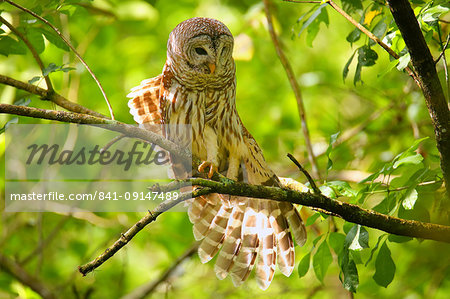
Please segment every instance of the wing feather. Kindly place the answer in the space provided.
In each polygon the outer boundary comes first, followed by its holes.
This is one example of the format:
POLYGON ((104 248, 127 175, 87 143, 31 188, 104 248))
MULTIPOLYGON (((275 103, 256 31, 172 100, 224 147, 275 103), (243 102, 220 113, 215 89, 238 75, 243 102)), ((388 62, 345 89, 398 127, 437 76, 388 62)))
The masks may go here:
POLYGON ((128 106, 130 109, 130 113, 133 117, 134 121, 144 128, 160 134, 162 133, 160 127, 155 125, 161 124, 162 116, 161 117, 160 97, 161 93, 160 91, 161 87, 162 75, 142 81, 140 85, 133 88, 127 97, 131 98, 128 102, 128 106))

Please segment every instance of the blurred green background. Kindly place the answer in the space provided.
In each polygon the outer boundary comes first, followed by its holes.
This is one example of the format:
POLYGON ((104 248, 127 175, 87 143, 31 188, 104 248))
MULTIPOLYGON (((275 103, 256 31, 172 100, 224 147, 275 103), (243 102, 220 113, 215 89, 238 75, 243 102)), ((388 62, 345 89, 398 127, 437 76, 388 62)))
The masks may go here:
MULTIPOLYGON (((353 83, 357 59, 351 63, 347 79, 343 81, 343 68, 356 49, 369 43, 365 35, 351 45, 346 38, 355 28, 331 7, 325 8, 327 15, 299 34, 303 25, 319 4, 296 4, 272 0, 275 27, 302 91, 311 139, 321 173, 321 182, 345 181, 356 194, 353 199, 343 196, 340 200, 360 203, 367 208, 372 208, 384 200, 399 195, 394 205, 405 199, 405 193, 389 191, 390 176, 379 176, 386 183, 364 191, 368 184, 357 184, 392 161, 396 155, 408 149, 417 138, 430 137, 421 143, 418 151, 424 158, 419 165, 403 168, 391 175, 406 178, 401 184, 390 189, 409 187, 408 175, 420 168, 431 171, 417 185, 417 210, 401 211, 401 205, 388 211, 394 215, 448 224, 448 204, 440 187, 439 159, 434 140, 433 127, 421 92, 407 74, 392 67, 388 55, 375 45, 371 48, 378 53, 376 65, 362 68, 361 81, 353 83), (329 156, 333 163, 332 169, 327 172, 328 157, 324 154, 329 144, 330 136, 339 132, 352 137, 334 148, 329 156), (320 29, 310 47, 314 28, 320 29), (419 186, 424 182, 433 182, 426 186, 419 186)), ((237 108, 245 125, 263 149, 266 159, 278 175, 306 181, 286 155, 290 152, 310 171, 296 100, 269 35, 262 0, 236 0, 123 1, 115 0, 75 1, 30 1, 16 1, 35 11, 57 26, 78 50, 100 80, 111 102, 117 119, 127 123, 134 123, 128 111, 126 94, 142 80, 159 74, 164 64, 168 33, 181 21, 194 16, 205 16, 219 19, 229 27, 235 38, 235 55, 237 74, 237 108)), ((63 298, 118 298, 131 292, 141 285, 155 280, 193 243, 192 226, 184 213, 168 212, 141 232, 122 250, 93 273, 83 277, 77 272, 77 266, 92 260, 144 214, 140 213, 84 213, 69 215, 49 213, 1 213, 0 251, 12 259, 23 262, 23 267, 44 282, 63 298)), ((450 291, 450 247, 446 244, 415 239, 404 243, 390 242, 391 255, 396 267, 394 280, 386 289, 374 282, 375 258, 365 265, 382 232, 369 229, 369 248, 357 252, 354 257, 359 273, 359 286, 354 296, 360 298, 447 298, 450 291)), ((153 292, 155 298, 253 297, 258 298, 347 298, 351 295, 341 285, 337 257, 333 251, 333 261, 322 283, 317 278, 312 268, 299 280, 296 269, 289 279, 277 272, 271 287, 265 292, 259 290, 252 275, 241 288, 234 288, 229 278, 219 282, 213 271, 213 262, 203 265, 196 255, 182 263, 172 275, 153 292)), ((46 66, 50 63, 77 68, 69 72, 55 72, 50 75, 57 92, 80 104, 107 115, 107 107, 95 82, 73 54, 62 50, 46 40, 41 57, 46 66)), ((26 82, 41 73, 31 54, 22 55, 0 56, 0 73, 26 82)), ((314 241, 318 236, 327 237, 333 230, 345 235, 343 220, 320 217, 308 227, 309 239, 303 248, 296 248, 297 264, 309 252, 317 252, 314 241)), ((38 298, 38 295, 6 273, 0 271, 0 298, 38 298)), ((50 109, 58 107, 17 89, 0 85, 1 102, 11 104, 22 99, 31 99, 29 106, 50 109)), ((6 3, 0 3, 0 15, 16 26, 44 26, 6 3)), ((363 10, 349 10, 358 21, 371 11, 372 1, 345 1, 337 4, 362 3, 363 10)), ((389 24, 386 31, 395 29, 385 6, 374 21, 366 19, 369 29, 380 19, 389 24)), ((428 43, 435 59, 441 51, 434 34, 428 43)), ((436 66, 445 87, 442 59, 436 66)), ((39 120, 19 117, 19 123, 35 123, 39 120)), ((14 117, 2 114, 0 120, 1 126, 14 117)), ((449 33, 448 23, 442 23, 442 37, 449 33)), ((302 216, 315 215, 314 211, 303 207, 302 216)), ((1 155, 4 151, 5 135, 1 135, 1 155)), ((45 82, 41 80, 35 83, 45 88, 45 82)))

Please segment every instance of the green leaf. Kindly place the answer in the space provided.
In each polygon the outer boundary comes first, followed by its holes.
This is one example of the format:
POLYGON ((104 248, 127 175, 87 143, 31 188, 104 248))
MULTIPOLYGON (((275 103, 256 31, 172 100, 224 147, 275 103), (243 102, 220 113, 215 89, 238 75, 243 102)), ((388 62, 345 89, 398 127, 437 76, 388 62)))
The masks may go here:
POLYGON ((329 245, 338 256, 339 257, 343 251, 344 247, 345 237, 347 237, 343 234, 335 232, 331 232, 333 233, 330 233, 328 239, 329 245))
POLYGON ((54 72, 62 68, 60 67, 62 66, 57 66, 56 64, 52 63, 50 63, 45 69, 44 67, 43 74, 45 76, 47 76, 49 73, 54 72))
POLYGON ((362 1, 358 0, 342 0, 342 4, 343 8, 346 12, 350 14, 358 10, 363 10, 362 1))
POLYGON ((332 256, 327 243, 325 239, 318 248, 313 258, 313 266, 317 279, 323 283, 323 280, 328 268, 332 261, 332 256))
POLYGON ((358 49, 358 62, 361 66, 365 66, 366 67, 374 65, 376 60, 378 59, 378 54, 367 45, 364 45, 358 49))
POLYGON ((391 242, 400 243, 404 243, 413 240, 413 238, 411 237, 405 236, 393 235, 389 235, 388 238, 389 241, 391 242))
POLYGON ((356 264, 363 264, 361 256, 361 252, 360 251, 348 250, 349 254, 351 258, 355 263, 356 264))
POLYGON ((337 194, 348 197, 352 197, 356 196, 357 192, 357 191, 352 188, 347 182, 341 181, 329 181, 331 182, 327 182, 326 185, 334 189, 337 194))
POLYGON ((408 156, 398 160, 394 163, 393 168, 396 169, 402 165, 412 164, 414 165, 418 164, 423 161, 423 156, 419 154, 416 154, 412 156, 408 156))
POLYGON ((45 48, 44 39, 41 32, 40 31, 33 28, 28 28, 26 34, 26 36, 27 38, 36 50, 38 54, 42 53, 43 52, 45 48))
POLYGON ((318 213, 316 213, 314 214, 307 219, 305 225, 306 226, 312 225, 316 220, 316 219, 320 217, 320 214, 318 213))
POLYGON ((358 61, 356 68, 353 82, 355 86, 359 82, 363 83, 362 79, 361 81, 361 76, 362 66, 358 61))
POLYGON ((410 210, 414 208, 415 203, 418 197, 418 193, 415 188, 411 190, 408 190, 408 191, 402 203, 402 205, 406 210, 410 210))
POLYGON ((60 69, 62 70, 60 71, 67 72, 68 72, 72 70, 76 70, 76 68, 72 67, 64 67, 60 69))
POLYGON ((422 20, 427 23, 432 23, 438 21, 439 17, 443 14, 448 12, 450 9, 450 8, 444 6, 438 5, 433 7, 432 7, 424 11, 422 16, 422 20))
POLYGON ((415 151, 424 140, 429 139, 429 137, 423 137, 425 138, 416 139, 412 145, 405 151, 398 156, 404 155, 408 155, 407 154, 415 151))
POLYGON ((18 123, 19 118, 15 117, 10 120, 11 121, 6 122, 6 124, 1 128, 0 129, 0 134, 3 134, 8 127, 12 124, 14 124, 18 123))
POLYGON ((318 33, 320 27, 320 23, 325 23, 328 27, 329 21, 328 15, 326 9, 322 9, 327 6, 329 4, 325 3, 321 5, 320 5, 303 24, 298 35, 300 35, 306 28, 307 30, 307 36, 306 41, 309 46, 312 47, 313 40, 314 40, 318 33))
MULTIPOLYGON (((372 31, 373 34, 380 39, 382 39, 382 38, 385 33, 387 29, 387 25, 385 22, 385 18, 384 18, 378 22, 374 27, 372 31)), ((375 45, 375 43, 374 41, 370 39, 369 42, 369 46, 371 46, 375 45)))
POLYGON ((26 54, 26 47, 24 43, 22 42, 17 41, 12 38, 8 36, 0 36, 0 54, 7 56, 11 54, 15 54, 20 55, 26 54))
POLYGON ((359 184, 363 184, 369 182, 373 182, 376 178, 377 180, 378 176, 382 173, 381 172, 378 172, 374 173, 370 175, 366 178, 362 180, 359 182, 357 183, 359 184))
POLYGON ((410 54, 409 52, 399 58, 399 62, 397 66, 397 68, 400 72, 401 71, 407 67, 410 61, 410 54))
POLYGON ((300 30, 298 35, 299 35, 314 22, 314 21, 321 13, 324 6, 323 4, 319 6, 313 13, 303 24, 300 30))
POLYGON ((372 248, 370 256, 368 260, 366 261, 365 265, 367 268, 367 266, 372 259, 375 252, 377 250, 380 243, 382 239, 386 234, 384 234, 380 236, 379 237, 375 246, 372 248))
POLYGON ((315 247, 318 242, 319 242, 323 235, 320 235, 314 239, 313 242, 313 246, 315 247))
POLYGON ((319 188, 322 194, 332 199, 336 199, 337 197, 336 193, 335 192, 332 188, 325 185, 321 185, 319 188))
POLYGON ((398 210, 398 217, 400 218, 425 222, 430 222, 430 214, 428 210, 430 208, 419 200, 415 202, 415 204, 413 209, 409 210, 407 210, 401 205, 399 209, 398 210))
POLYGON ((343 285, 345 289, 351 292, 356 292, 357 286, 358 288, 359 282, 358 273, 356 265, 354 261, 349 254, 349 253, 348 249, 345 249, 341 262, 340 267, 341 265, 341 270, 344 276, 343 285))
POLYGON ((379 74, 378 73, 377 78, 382 78, 387 74, 393 70, 398 64, 398 60, 393 60, 391 61, 390 61, 387 68, 379 74))
POLYGON ((327 159, 328 157, 327 168, 327 175, 328 173, 328 172, 332 167, 333 164, 331 158, 330 160, 330 155, 332 151, 334 143, 336 142, 338 137, 340 133, 341 132, 337 132, 337 133, 331 135, 329 141, 328 147, 326 151, 327 159))
POLYGON ((346 40, 352 44, 353 43, 359 40, 361 35, 361 31, 357 28, 354 29, 354 30, 347 35, 346 40))
POLYGON ((343 226, 344 233, 347 234, 348 234, 351 229, 352 229, 355 224, 350 222, 348 222, 346 221, 343 226))
POLYGON ((343 78, 344 82, 347 76, 349 71, 349 67, 356 53, 356 50, 351 56, 345 65, 343 71, 343 78))
POLYGON ((345 247, 351 250, 355 250, 357 251, 361 250, 365 248, 369 248, 368 243, 368 233, 366 229, 360 225, 354 225, 347 234, 345 241, 345 247))
POLYGON ((309 253, 305 255, 300 262, 298 268, 298 272, 299 278, 300 278, 306 275, 310 267, 310 259, 311 253, 309 253))
POLYGON ((32 84, 40 80, 41 78, 41 76, 36 76, 31 79, 27 81, 29 82, 27 83, 32 84))
POLYGON ((57 47, 65 51, 69 51, 70 49, 67 45, 55 32, 48 30, 44 28, 35 28, 38 30, 43 34, 48 41, 57 47))
POLYGON ((375 263, 375 268, 376 270, 373 278, 377 284, 381 286, 386 287, 391 283, 395 275, 396 268, 393 259, 392 261, 391 253, 385 241, 379 251, 375 263))

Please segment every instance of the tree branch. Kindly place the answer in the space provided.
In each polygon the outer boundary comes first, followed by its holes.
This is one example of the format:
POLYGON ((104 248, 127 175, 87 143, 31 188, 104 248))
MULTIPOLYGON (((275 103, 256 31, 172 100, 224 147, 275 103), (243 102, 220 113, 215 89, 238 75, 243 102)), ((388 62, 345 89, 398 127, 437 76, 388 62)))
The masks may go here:
POLYGON ((321 194, 321 192, 320 190, 315 183, 314 179, 310 176, 310 175, 302 166, 297 160, 294 156, 289 153, 287 155, 290 160, 294 163, 305 176, 310 184, 313 191, 317 194, 321 194))
POLYGON ((68 100, 64 97, 55 92, 49 92, 44 89, 31 84, 20 81, 4 75, 0 75, 0 83, 14 87, 28 92, 40 96, 44 100, 48 100, 53 102, 57 105, 72 112, 88 114, 94 116, 102 118, 108 118, 102 114, 75 103, 68 100))
POLYGON ((84 265, 78 267, 79 272, 84 276, 88 273, 99 267, 101 265, 116 253, 123 247, 140 231, 147 225, 156 220, 159 215, 173 207, 179 203, 191 198, 211 193, 210 188, 202 188, 183 194, 175 200, 169 200, 162 203, 152 211, 150 212, 135 224, 126 232, 112 245, 108 248, 100 255, 94 260, 84 265))
POLYGON ((155 188, 161 192, 166 192, 177 189, 185 185, 193 185, 205 187, 210 189, 212 193, 216 193, 267 199, 292 203, 315 208, 319 208, 334 213, 347 221, 387 232, 393 234, 439 241, 450 243, 450 226, 428 223, 412 220, 407 220, 382 214, 374 211, 365 209, 355 205, 328 198, 321 194, 316 194, 297 191, 285 188, 270 187, 259 185, 252 185, 227 179, 223 179, 219 181, 215 181, 199 178, 194 178, 187 180, 177 180, 165 186, 159 186, 155 188))
POLYGON ((29 287, 43 298, 48 299, 54 299, 58 297, 46 286, 39 280, 30 274, 17 263, 6 256, 0 253, 0 268, 14 277, 24 285, 29 287))
POLYGON ((280 42, 276 33, 273 27, 272 16, 269 0, 264 0, 265 12, 268 24, 268 29, 277 54, 283 67, 284 68, 293 91, 296 99, 301 123, 301 126, 304 138, 309 160, 311 165, 312 172, 315 178, 320 179, 320 174, 318 169, 317 164, 312 147, 309 130, 307 125, 306 114, 303 99, 299 85, 297 81, 293 70, 285 54, 281 47, 280 42))
POLYGON ((429 49, 423 36, 419 25, 410 4, 407 0, 387 0, 388 4, 395 21, 400 31, 411 56, 411 61, 414 68, 417 73, 418 78, 434 127, 437 145, 440 155, 441 166, 443 173, 448 197, 450 194, 450 113, 446 99, 436 70, 434 61, 429 49))
POLYGON ((62 111, 58 111, 6 104, 0 104, 0 113, 4 113, 30 117, 42 119, 46 119, 70 123, 85 124, 99 127, 124 134, 128 137, 135 137, 155 144, 188 161, 192 159, 190 152, 167 139, 148 130, 143 129, 117 121, 84 114, 62 111))

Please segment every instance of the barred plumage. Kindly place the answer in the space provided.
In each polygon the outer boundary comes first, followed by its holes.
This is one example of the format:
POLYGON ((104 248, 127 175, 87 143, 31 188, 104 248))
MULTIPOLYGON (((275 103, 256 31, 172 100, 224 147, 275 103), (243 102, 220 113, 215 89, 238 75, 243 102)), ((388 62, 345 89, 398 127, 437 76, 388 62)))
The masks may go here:
MULTIPOLYGON (((209 167, 209 175, 218 170, 232 180, 240 180, 257 185, 280 186, 280 181, 267 164, 257 143, 241 122, 235 106, 235 66, 232 56, 233 38, 227 27, 219 21, 207 18, 192 18, 179 24, 170 34, 167 49, 167 59, 162 74, 154 78, 145 80, 128 95, 131 99, 128 104, 135 121, 146 128, 150 128, 149 124, 188 124, 192 126, 192 130, 183 134, 159 129, 159 133, 186 146, 191 142, 193 155, 206 162, 199 167, 202 172, 209 167)), ((303 245, 306 239, 305 227, 296 208, 289 203, 216 194, 195 198, 191 203, 188 212, 189 218, 193 225, 194 238, 202 241, 199 248, 199 257, 204 264, 218 254, 214 269, 219 279, 223 279, 229 275, 236 286, 241 285, 247 278, 255 266, 258 285, 265 290, 270 284, 274 276, 276 263, 284 275, 289 276, 294 269, 294 244, 291 231, 298 245, 303 245)), ((180 171, 175 171, 175 175, 181 176, 180 171)))

